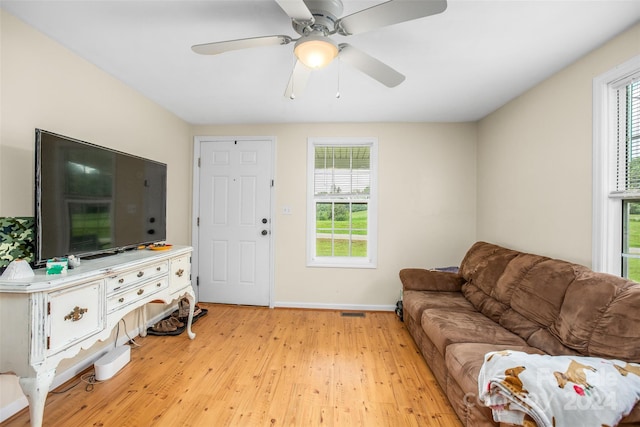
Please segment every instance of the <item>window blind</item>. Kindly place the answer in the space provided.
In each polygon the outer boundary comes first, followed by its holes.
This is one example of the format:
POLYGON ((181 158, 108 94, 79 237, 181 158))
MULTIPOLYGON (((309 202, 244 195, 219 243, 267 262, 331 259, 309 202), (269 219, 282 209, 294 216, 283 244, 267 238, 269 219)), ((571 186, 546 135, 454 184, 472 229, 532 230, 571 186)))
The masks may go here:
POLYGON ((345 146, 341 147, 327 146, 315 146, 314 196, 333 198, 353 198, 353 196, 366 199, 370 191, 371 180, 370 161, 370 146, 345 146))
POLYGON ((616 159, 616 187, 611 196, 627 198, 640 198, 640 80, 636 79, 624 84, 617 88, 614 94, 617 107, 616 112, 616 144, 617 148, 616 159))

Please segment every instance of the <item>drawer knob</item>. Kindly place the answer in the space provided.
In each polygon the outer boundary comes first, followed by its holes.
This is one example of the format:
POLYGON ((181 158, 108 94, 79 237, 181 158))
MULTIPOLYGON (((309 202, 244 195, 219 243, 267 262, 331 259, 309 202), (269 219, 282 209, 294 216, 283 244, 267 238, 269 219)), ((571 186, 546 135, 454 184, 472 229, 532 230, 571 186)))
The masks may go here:
POLYGON ((145 274, 143 273, 145 272, 141 271, 137 274, 137 278, 138 276, 139 278, 143 276, 145 274))
POLYGON ((124 301, 124 298, 122 297, 120 298, 119 298, 118 302, 121 303, 125 302, 124 301))
POLYGON ((82 318, 84 313, 88 312, 88 308, 81 308, 77 306, 69 313, 69 314, 64 317, 64 320, 78 321, 82 318))
POLYGON ((118 283, 122 284, 124 282, 124 278, 120 278, 118 281, 118 283))
POLYGON ((140 289, 137 291, 137 295, 142 295, 144 293, 144 289, 140 289))
POLYGON ((156 271, 161 271, 161 267, 159 265, 156 269, 156 271))
POLYGON ((175 274, 179 277, 182 277, 184 273, 184 270, 182 269, 178 269, 180 270, 177 270, 175 274))
POLYGON ((156 284, 157 287, 161 287, 162 284, 160 282, 156 284))

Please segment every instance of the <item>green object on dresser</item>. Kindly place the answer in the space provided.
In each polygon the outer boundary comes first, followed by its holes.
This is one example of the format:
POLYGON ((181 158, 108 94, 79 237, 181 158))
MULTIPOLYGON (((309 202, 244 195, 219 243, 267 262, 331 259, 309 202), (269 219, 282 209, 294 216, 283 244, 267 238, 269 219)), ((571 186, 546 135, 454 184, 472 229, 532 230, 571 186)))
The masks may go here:
POLYGON ((0 272, 4 270, 13 259, 23 259, 31 264, 34 258, 35 221, 33 217, 0 217, 0 272))

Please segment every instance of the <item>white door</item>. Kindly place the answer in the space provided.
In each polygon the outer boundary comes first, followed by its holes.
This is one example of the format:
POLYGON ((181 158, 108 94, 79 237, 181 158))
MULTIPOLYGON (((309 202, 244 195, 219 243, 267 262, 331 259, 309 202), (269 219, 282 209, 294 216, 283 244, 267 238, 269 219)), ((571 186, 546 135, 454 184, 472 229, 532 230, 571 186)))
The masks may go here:
POLYGON ((199 300, 206 302, 268 306, 270 302, 271 252, 271 201, 273 141, 268 139, 230 139, 224 140, 200 141, 198 258, 199 300))

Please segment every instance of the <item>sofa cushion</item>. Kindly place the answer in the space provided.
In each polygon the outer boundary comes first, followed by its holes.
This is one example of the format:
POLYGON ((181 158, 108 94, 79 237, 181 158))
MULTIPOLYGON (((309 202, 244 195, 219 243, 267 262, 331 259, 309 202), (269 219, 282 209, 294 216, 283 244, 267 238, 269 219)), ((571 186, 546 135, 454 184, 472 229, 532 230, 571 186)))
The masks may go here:
POLYGON ((478 391, 478 374, 483 363, 485 354, 494 351, 508 350, 525 352, 531 354, 546 354, 538 349, 527 345, 521 346, 488 344, 484 343, 459 343, 450 345, 447 349, 447 353, 445 357, 445 365, 448 371, 449 376, 452 377, 464 392, 473 394, 474 399, 473 402, 478 403, 475 399, 478 391))
POLYGON ((428 308, 442 308, 459 309, 475 311, 473 305, 459 292, 435 292, 405 290, 403 294, 403 313, 420 322, 423 311, 428 308))
POLYGON ((556 321, 549 329, 550 333, 557 337, 563 344, 588 356, 615 358, 631 362, 640 363, 640 284, 616 276, 592 272, 585 268, 568 288, 559 314, 556 321))
POLYGON ((582 354, 575 350, 563 345, 561 341, 557 337, 550 333, 548 329, 539 329, 527 339, 527 343, 531 346, 541 349, 546 353, 553 356, 570 355, 580 355, 582 354))
POLYGON ((520 337, 497 324, 482 314, 475 311, 465 310, 456 310, 440 308, 425 309, 422 315, 421 325, 425 333, 433 343, 439 352, 444 356, 446 347, 451 344, 464 342, 515 345, 526 345, 525 341, 520 337))
POLYGON ((399 276, 404 290, 439 291, 452 292, 459 291, 465 280, 457 273, 446 271, 430 270, 414 268, 400 269, 399 276))
POLYGON ((459 273, 467 283, 472 283, 486 295, 490 295, 498 280, 511 260, 517 256, 519 252, 484 242, 477 242, 467 252, 461 263, 459 273))
POLYGON ((545 259, 532 265, 519 279, 513 281, 512 286, 515 288, 510 301, 510 306, 524 317, 544 327, 551 325, 555 320, 560 310, 567 287, 575 280, 576 272, 581 267, 564 261, 549 259, 545 259))

